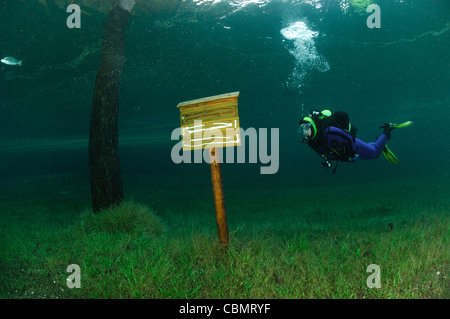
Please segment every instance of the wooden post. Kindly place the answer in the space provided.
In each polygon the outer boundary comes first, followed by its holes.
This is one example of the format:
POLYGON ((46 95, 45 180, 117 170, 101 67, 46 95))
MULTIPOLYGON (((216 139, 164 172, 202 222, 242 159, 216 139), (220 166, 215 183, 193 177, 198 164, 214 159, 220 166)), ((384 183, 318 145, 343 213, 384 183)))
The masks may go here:
POLYGON ((226 213, 222 180, 221 167, 215 152, 215 148, 212 148, 210 152, 212 186, 213 190, 215 206, 216 219, 219 237, 221 243, 227 247, 229 243, 229 233, 226 213))
POLYGON ((238 100, 239 92, 233 92, 179 103, 177 107, 180 111, 180 120, 183 140, 182 141, 183 151, 197 150, 202 149, 209 149, 212 186, 214 198, 216 219, 220 242, 226 247, 228 247, 229 241, 229 233, 225 205, 220 162, 215 150, 219 148, 240 146, 241 142, 239 125, 238 104, 238 100))

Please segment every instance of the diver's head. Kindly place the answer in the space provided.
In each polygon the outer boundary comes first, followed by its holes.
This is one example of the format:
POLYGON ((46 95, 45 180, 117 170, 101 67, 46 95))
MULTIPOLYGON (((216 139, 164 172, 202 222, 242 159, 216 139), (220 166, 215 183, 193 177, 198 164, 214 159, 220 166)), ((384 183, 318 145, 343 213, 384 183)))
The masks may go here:
POLYGON ((317 131, 316 125, 315 124, 313 120, 309 117, 304 117, 299 123, 299 130, 298 128, 299 133, 303 135, 304 139, 304 141, 308 141, 314 139, 316 135, 317 131))
POLYGON ((312 133, 312 125, 309 123, 302 123, 299 127, 299 133, 306 137, 306 138, 311 137, 312 133))

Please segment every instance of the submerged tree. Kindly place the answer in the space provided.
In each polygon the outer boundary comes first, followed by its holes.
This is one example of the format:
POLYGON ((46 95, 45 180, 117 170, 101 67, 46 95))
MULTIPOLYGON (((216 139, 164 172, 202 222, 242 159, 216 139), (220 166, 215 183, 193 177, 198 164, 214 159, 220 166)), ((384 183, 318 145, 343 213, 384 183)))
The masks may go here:
POLYGON ((134 5, 134 0, 120 0, 118 5, 114 7, 108 15, 108 19, 104 26, 104 35, 101 50, 101 58, 97 73, 93 97, 89 136, 89 161, 90 177, 93 211, 98 212, 113 205, 120 204, 123 200, 123 195, 118 148, 118 122, 120 81, 124 59, 126 39, 126 29, 131 11, 134 5))

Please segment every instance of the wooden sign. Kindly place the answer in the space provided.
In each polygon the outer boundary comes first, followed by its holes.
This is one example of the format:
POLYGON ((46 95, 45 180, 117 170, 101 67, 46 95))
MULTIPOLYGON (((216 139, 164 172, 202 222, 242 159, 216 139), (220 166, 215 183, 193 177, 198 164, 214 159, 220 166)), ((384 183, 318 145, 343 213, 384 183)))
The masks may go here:
POLYGON ((176 107, 180 109, 180 118, 182 134, 182 139, 183 150, 192 150, 210 148, 217 148, 235 146, 241 146, 239 123, 238 106, 238 100, 239 92, 234 92, 179 103, 176 107))
POLYGON ((211 176, 215 207, 217 227, 220 241, 226 247, 228 247, 229 241, 229 233, 226 213, 220 162, 217 157, 216 148, 224 147, 237 146, 241 145, 239 124, 238 105, 238 100, 239 92, 235 92, 179 103, 176 107, 180 109, 180 117, 182 132, 182 139, 183 151, 199 149, 210 149, 210 158, 211 176))

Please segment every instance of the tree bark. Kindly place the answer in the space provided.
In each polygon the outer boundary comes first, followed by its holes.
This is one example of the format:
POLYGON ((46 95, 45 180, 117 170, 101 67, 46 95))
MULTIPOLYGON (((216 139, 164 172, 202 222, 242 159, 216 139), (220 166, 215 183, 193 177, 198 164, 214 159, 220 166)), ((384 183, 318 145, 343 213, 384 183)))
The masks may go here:
POLYGON ((117 5, 108 15, 108 19, 104 26, 104 35, 101 50, 101 58, 97 73, 92 104, 89 137, 89 162, 91 191, 93 210, 96 213, 113 205, 120 204, 123 200, 123 194, 118 147, 118 121, 120 81, 123 65, 126 40, 126 30, 130 13, 117 5))

